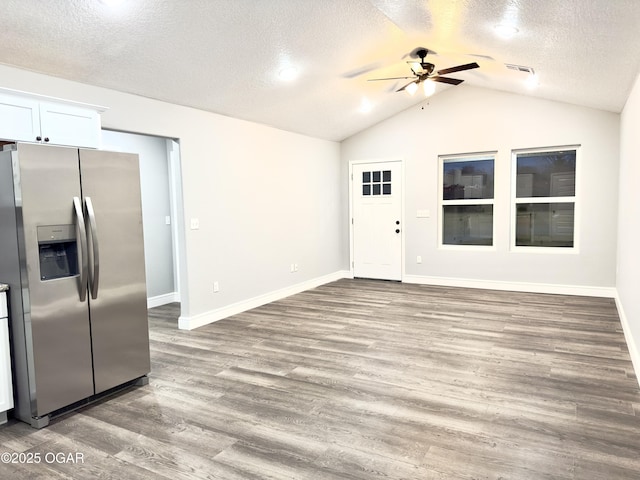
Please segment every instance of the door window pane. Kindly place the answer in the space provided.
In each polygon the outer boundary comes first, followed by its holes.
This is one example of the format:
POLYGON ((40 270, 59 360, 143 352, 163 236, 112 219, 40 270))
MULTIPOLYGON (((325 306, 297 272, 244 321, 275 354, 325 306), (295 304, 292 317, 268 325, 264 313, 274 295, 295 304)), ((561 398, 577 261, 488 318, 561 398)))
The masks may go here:
POLYGON ((574 203, 519 203, 516 207, 516 246, 557 247, 574 247, 574 203))
POLYGON ((443 244, 448 245, 478 245, 491 246, 493 234, 493 205, 445 205, 443 208, 443 244))
POLYGON ((364 196, 375 195, 391 195, 391 170, 385 171, 362 172, 362 193, 364 196), (381 183, 384 181, 390 183, 381 183))

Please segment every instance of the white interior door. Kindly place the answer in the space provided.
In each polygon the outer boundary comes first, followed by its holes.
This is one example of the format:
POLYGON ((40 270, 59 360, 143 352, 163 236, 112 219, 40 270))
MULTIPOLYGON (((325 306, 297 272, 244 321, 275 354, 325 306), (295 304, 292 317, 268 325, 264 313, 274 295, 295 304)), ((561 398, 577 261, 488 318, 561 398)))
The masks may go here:
POLYGON ((352 164, 352 176, 353 270, 354 277, 396 280, 402 280, 402 234, 403 230, 402 219, 402 165, 400 161, 360 164, 352 164))

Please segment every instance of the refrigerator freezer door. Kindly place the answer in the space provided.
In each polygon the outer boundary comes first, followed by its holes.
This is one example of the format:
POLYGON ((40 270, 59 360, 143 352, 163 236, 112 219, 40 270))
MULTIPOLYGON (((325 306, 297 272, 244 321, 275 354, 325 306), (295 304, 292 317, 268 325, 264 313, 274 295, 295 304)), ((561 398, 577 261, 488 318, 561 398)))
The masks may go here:
POLYGON ((82 293, 86 292, 87 285, 80 285, 80 276, 76 270, 68 266, 78 259, 70 257, 80 249, 72 245, 79 240, 75 233, 79 226, 73 207, 73 197, 80 197, 80 175, 77 149, 30 144, 19 144, 16 152, 12 152, 14 160, 14 175, 20 176, 16 180, 16 205, 19 217, 18 224, 23 223, 24 238, 19 247, 21 260, 27 261, 21 275, 22 291, 30 294, 23 296, 24 325, 26 344, 32 416, 41 416, 92 395, 93 389, 89 315, 87 302, 80 299, 82 293), (50 279, 40 267, 47 260, 61 264, 60 274, 50 279), (47 251, 47 245, 54 247, 47 251))
MULTIPOLYGON (((137 155, 80 149, 80 157, 83 197, 86 206, 89 197, 89 224, 90 250, 95 238, 99 252, 99 282, 97 290, 89 299, 91 320, 95 391, 99 393, 149 373, 150 366, 142 219, 138 159, 137 155)), ((95 278, 95 266, 90 255, 90 278, 95 278)))

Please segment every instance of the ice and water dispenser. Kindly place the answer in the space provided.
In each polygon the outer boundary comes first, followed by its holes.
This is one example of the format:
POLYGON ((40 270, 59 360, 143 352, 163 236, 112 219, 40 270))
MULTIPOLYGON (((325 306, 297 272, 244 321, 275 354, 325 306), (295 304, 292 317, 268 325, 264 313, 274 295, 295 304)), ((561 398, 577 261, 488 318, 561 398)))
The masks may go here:
POLYGON ((39 250, 40 276, 41 280, 50 280, 54 279, 74 276, 79 274, 78 261, 78 256, 75 225, 63 225, 37 226, 37 235, 39 250))

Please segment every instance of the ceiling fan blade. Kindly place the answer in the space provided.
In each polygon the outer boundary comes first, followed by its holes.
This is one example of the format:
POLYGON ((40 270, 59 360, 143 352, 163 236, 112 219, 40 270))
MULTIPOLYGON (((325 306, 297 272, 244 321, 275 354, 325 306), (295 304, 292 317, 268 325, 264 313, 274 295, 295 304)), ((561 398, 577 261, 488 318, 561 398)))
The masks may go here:
POLYGON ((406 79, 415 78, 413 77, 406 76, 404 77, 395 77, 383 78, 369 79, 366 81, 378 81, 393 80, 406 79))
POLYGON ((437 71, 438 76, 439 75, 443 75, 472 69, 479 68, 479 65, 475 62, 467 64, 466 64, 453 67, 437 71))
POLYGON ((454 85, 458 85, 464 81, 464 80, 455 79, 451 78, 436 76, 431 76, 433 77, 429 77, 429 80, 437 82, 449 84, 454 85))
POLYGON ((355 78, 362 75, 369 73, 381 67, 381 62, 374 63, 362 66, 349 71, 342 74, 342 78, 355 78))
POLYGON ((416 80, 413 81, 408 83, 400 88, 401 89, 396 90, 396 92, 404 91, 408 86, 414 83, 420 83, 416 80))

